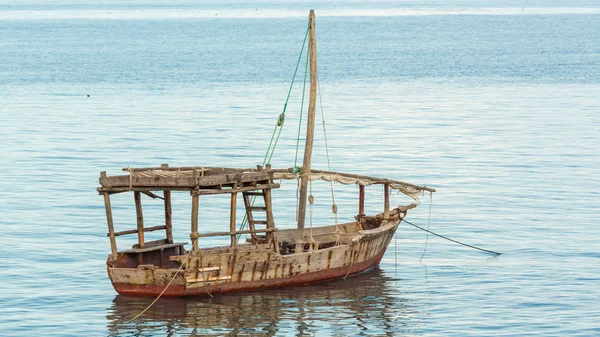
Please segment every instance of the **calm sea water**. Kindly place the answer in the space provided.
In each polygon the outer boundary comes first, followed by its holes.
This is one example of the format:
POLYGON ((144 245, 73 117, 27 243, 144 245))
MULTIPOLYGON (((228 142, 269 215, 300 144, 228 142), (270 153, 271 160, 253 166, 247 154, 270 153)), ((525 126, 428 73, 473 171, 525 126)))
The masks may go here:
MULTIPOLYGON (((424 336, 600 336, 600 228, 596 220, 600 196, 600 7, 596 1, 546 2, 501 1, 491 4, 473 1, 361 2, 326 2, 316 6, 321 85, 333 169, 389 177, 437 188, 432 205, 430 229, 455 239, 504 253, 497 258, 430 236, 423 260, 426 234, 403 224, 378 269, 350 279, 311 286, 219 296, 208 299, 162 299, 137 321, 127 322, 153 300, 117 296, 106 275, 105 260, 109 250, 103 201, 95 191, 100 170, 117 175, 126 166, 193 165, 253 166, 261 162, 277 117, 281 111, 305 31, 308 6, 298 3, 247 2, 194 4, 190 1, 167 6, 162 2, 84 1, 74 5, 61 1, 7 1, 0 5, 0 249, 0 336, 121 336, 296 335, 300 336, 395 335, 424 336)), ((293 166, 301 86, 294 87, 286 124, 273 164, 280 167, 293 166)), ((227 222, 225 198, 201 201, 201 228, 206 231, 221 230, 227 222)), ((275 193, 277 227, 293 227, 295 181, 275 193)), ((190 196, 183 193, 174 196, 175 237, 181 241, 188 237, 190 196)), ((136 224, 131 196, 117 196, 113 201, 117 231, 131 228, 136 224)), ((315 224, 332 224, 328 184, 315 184, 315 224)), ((356 187, 334 186, 343 222, 356 213, 356 187)), ((428 226, 429 195, 407 218, 418 225, 428 226)), ((160 222, 160 203, 143 201, 149 225, 160 222)), ((314 167, 326 168, 322 133, 318 129, 314 167)), ((369 188, 367 211, 375 212, 381 207, 381 190, 369 188)), ((394 194, 392 203, 407 204, 407 198, 394 194)), ((122 249, 133 243, 125 239, 117 241, 122 249)))

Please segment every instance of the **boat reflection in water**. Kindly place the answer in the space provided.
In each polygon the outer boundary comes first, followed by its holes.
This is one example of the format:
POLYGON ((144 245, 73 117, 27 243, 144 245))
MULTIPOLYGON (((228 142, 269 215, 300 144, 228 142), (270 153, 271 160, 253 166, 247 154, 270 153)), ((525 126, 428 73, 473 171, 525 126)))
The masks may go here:
POLYGON ((383 335, 396 335, 408 332, 407 327, 415 324, 407 324, 415 312, 403 297, 398 296, 400 290, 395 287, 397 281, 377 267, 351 278, 301 287, 290 287, 262 291, 217 295, 212 298, 161 298, 145 313, 133 322, 127 322, 147 307, 154 299, 117 295, 107 313, 109 336, 153 336, 157 335, 178 336, 207 336, 222 335, 237 336, 246 335, 261 336, 319 334, 347 336, 362 332, 383 335))

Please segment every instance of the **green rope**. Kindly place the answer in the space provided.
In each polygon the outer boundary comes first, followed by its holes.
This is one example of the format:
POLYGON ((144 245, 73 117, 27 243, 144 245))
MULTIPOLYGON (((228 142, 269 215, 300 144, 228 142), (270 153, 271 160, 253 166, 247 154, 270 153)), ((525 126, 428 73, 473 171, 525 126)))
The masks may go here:
POLYGON ((297 165, 297 161, 298 157, 299 147, 301 128, 302 123, 303 109, 305 98, 306 81, 308 72, 308 64, 309 58, 307 53, 305 69, 303 88, 302 93, 302 97, 298 127, 297 140, 295 157, 294 164, 294 173, 295 173, 299 172, 299 168, 297 165))
POLYGON ((307 28, 301 49, 300 54, 297 61, 291 84, 284 105, 283 110, 279 117, 271 138, 264 160, 262 165, 269 164, 273 155, 281 133, 283 126, 285 118, 285 114, 293 86, 294 85, 296 76, 306 42, 308 36, 309 28, 307 28), (279 127, 279 131, 276 138, 273 144, 275 133, 279 127))
MULTIPOLYGON (((306 43, 310 27, 308 25, 305 35, 299 56, 297 62, 290 87, 284 104, 282 113, 279 116, 276 124, 273 130, 271 138, 264 158, 262 164, 263 167, 270 163, 282 131, 285 119, 285 114, 289 100, 293 87, 299 66, 303 53, 306 43)), ((248 221, 247 214, 245 214, 240 226, 240 230, 244 229, 248 221)), ((254 204, 255 198, 254 195, 250 201, 252 206, 254 204)), ((236 238, 238 242, 242 234, 238 234, 236 238)), ((306 72, 304 82, 305 80, 304 87, 306 84, 306 72)), ((304 101, 304 88, 303 91, 303 99, 302 104, 304 101)), ((308 63, 308 52, 307 54, 307 65, 308 63)), ((296 154, 297 157, 297 151, 296 154)))

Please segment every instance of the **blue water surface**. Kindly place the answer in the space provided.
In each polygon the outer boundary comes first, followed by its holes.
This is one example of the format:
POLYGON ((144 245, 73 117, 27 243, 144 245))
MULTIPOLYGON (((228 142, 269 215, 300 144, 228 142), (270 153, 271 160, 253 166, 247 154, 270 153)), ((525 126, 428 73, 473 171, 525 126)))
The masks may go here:
MULTIPOLYGON (((46 335, 51 336, 348 336, 353 335, 466 336, 600 336, 600 247, 596 215, 600 201, 600 7, 596 1, 494 1, 418 1, 402 3, 383 1, 352 1, 312 3, 317 15, 318 62, 332 169, 393 178, 435 187, 429 228, 454 239, 504 253, 496 257, 429 236, 424 256, 426 233, 402 224, 379 268, 354 278, 311 286, 191 299, 162 299, 136 322, 127 322, 153 300, 116 296, 104 269, 109 247, 103 201, 96 191, 100 170, 116 175, 126 166, 191 165, 251 167, 261 162, 286 96, 306 28, 309 5, 298 2, 196 2, 86 1, 10 1, 0 4, 0 247, 0 336, 46 335)), ((272 162, 277 167, 291 167, 294 161, 302 85, 295 84, 288 108, 286 124, 272 162)), ((227 197, 201 200, 201 230, 220 231, 228 225, 227 197)), ((274 192, 275 219, 279 228, 293 228, 295 221, 295 181, 274 192)), ((176 193, 173 198, 175 237, 185 242, 189 234, 190 194, 176 193)), ((329 184, 314 184, 314 224, 333 224, 329 184)), ((112 197, 117 230, 133 229, 136 220, 131 195, 112 197)), ((357 210, 357 187, 334 185, 342 221, 350 221, 357 210)), ((430 196, 426 193, 407 219, 421 226, 428 226, 430 196)), ((161 224, 161 202, 143 199, 147 225, 161 224)), ((317 128, 313 167, 327 169, 322 130, 317 128)), ((383 203, 380 187, 367 188, 367 212, 379 212, 383 203)), ((394 193, 392 204, 408 204, 412 200, 394 193)), ((124 249, 134 241, 119 237, 119 247, 124 249)), ((222 243, 206 240, 202 246, 222 243)))

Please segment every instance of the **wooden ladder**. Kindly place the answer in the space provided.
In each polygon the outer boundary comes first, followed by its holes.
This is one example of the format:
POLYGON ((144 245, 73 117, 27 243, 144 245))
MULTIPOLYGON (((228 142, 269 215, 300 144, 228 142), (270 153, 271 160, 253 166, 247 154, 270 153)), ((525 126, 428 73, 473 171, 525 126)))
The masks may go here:
MULTIPOLYGON (((256 229, 256 225, 265 225, 266 229, 274 228, 271 199, 271 189, 263 189, 261 190, 242 192, 243 195, 247 219, 250 230, 255 231, 256 229), (257 211, 264 212, 265 214, 264 220, 256 220, 254 212, 257 211), (262 195, 263 206, 254 206, 250 197, 255 197, 254 201, 260 200, 262 195)), ((258 238, 255 232, 251 232, 251 240, 253 244, 258 244, 258 238)), ((272 233, 266 233, 266 242, 270 242, 272 233)))

